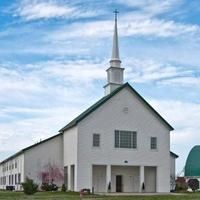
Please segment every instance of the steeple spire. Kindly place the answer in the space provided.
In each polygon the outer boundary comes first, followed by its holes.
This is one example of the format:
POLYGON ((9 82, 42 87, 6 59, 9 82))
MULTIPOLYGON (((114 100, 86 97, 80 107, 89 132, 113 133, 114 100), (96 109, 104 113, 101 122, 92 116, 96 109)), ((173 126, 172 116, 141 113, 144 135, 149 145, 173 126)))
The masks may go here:
POLYGON ((115 17, 114 31, 113 40, 112 55, 110 62, 110 65, 113 67, 120 67, 120 63, 121 63, 119 56, 119 50, 118 39, 118 35, 117 20, 117 16, 119 12, 116 10, 114 11, 115 17))
POLYGON ((107 95, 109 94, 117 88, 122 85, 123 85, 123 74, 124 68, 121 68, 121 61, 119 57, 119 53, 118 38, 117 21, 117 14, 120 13, 116 10, 114 11, 115 17, 114 30, 113 41, 112 54, 110 62, 110 67, 106 70, 107 72, 107 84, 104 86, 105 90, 105 95, 107 95))

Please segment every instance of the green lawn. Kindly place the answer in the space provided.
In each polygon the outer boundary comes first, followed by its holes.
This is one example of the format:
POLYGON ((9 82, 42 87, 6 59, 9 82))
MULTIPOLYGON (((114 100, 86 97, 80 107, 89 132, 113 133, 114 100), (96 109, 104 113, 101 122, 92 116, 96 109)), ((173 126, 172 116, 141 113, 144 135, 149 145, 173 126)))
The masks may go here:
MULTIPOLYGON (((41 200, 45 199, 52 200, 80 200, 79 195, 71 193, 53 192, 40 192, 35 194, 31 196, 24 195, 23 193, 19 192, 10 192, 0 191, 0 200, 41 200)), ((130 200, 200 200, 200 193, 196 193, 194 194, 189 194, 174 196, 170 195, 166 196, 120 196, 116 197, 112 196, 85 196, 83 200, 130 200)))

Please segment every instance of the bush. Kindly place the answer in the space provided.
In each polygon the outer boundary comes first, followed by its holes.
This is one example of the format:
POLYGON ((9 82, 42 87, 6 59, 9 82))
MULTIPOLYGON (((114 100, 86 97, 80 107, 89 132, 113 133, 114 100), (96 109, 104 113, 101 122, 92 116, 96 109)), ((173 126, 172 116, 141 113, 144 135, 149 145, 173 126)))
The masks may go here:
POLYGON ((43 191, 57 191, 58 190, 58 186, 56 184, 52 183, 51 184, 47 183, 42 183, 41 188, 43 191))
POLYGON ((50 191, 49 184, 47 183, 42 183, 41 188, 41 190, 46 191, 50 191))
POLYGON ((192 190, 194 193, 198 188, 199 190, 199 181, 196 179, 189 179, 188 184, 188 185, 192 190))
POLYGON ((108 192, 111 192, 111 182, 109 182, 108 187, 108 192))
POLYGON ((32 179, 29 179, 28 176, 23 184, 22 182, 22 186, 25 194, 30 195, 31 195, 37 192, 38 186, 38 185, 34 183, 32 179))
POLYGON ((65 184, 62 184, 61 192, 62 190, 62 192, 66 192, 66 188, 65 184))
POLYGON ((52 183, 51 186, 51 191, 57 191, 58 190, 58 186, 57 185, 52 183))
POLYGON ((175 191, 178 192, 182 192, 187 190, 188 186, 184 177, 177 177, 176 182, 175 191))

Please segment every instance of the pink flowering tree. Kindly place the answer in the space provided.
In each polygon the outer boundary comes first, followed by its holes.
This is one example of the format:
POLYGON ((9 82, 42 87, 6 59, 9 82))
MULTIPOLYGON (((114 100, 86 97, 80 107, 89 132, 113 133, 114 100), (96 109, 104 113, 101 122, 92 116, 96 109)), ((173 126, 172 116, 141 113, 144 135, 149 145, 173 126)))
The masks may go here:
POLYGON ((62 169, 55 164, 48 163, 48 164, 44 166, 42 171, 38 173, 38 175, 40 179, 42 182, 43 183, 47 183, 49 184, 55 182, 60 182, 64 180, 64 173, 63 169, 62 169))

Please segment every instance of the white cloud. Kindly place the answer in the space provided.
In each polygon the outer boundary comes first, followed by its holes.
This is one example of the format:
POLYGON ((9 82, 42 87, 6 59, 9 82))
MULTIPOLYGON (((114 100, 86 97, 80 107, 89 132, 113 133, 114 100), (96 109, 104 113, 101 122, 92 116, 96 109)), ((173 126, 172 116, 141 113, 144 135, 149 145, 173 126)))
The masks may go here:
POLYGON ((12 150, 16 151, 40 140, 40 138, 44 139, 54 134, 82 111, 90 104, 94 103, 95 95, 96 89, 92 83, 96 80, 102 80, 105 76, 105 74, 102 63, 82 60, 78 60, 74 61, 51 61, 32 64, 22 66, 18 65, 13 68, 12 64, 10 62, 9 66, 3 65, 0 66, 0 94, 1 98, 0 121, 0 152, 10 151, 10 146, 13 142, 13 138, 15 138, 15 142, 12 146, 12 150))
POLYGON ((61 1, 51 0, 40 1, 38 0, 23 0, 18 4, 16 6, 13 16, 18 16, 27 21, 42 19, 58 18, 62 17, 69 18, 79 18, 90 17, 98 15, 100 12, 92 10, 90 12, 89 10, 80 12, 80 9, 65 3, 61 1))
POLYGON ((169 63, 164 63, 152 60, 148 60, 142 59, 144 60, 136 59, 129 59, 124 62, 126 69, 126 75, 127 79, 133 82, 142 83, 154 82, 165 85, 177 85, 187 87, 198 87, 199 89, 200 83, 200 78, 196 76, 197 70, 195 66, 194 68, 190 67, 190 68, 185 66, 173 65, 169 63))
MULTIPOLYGON (((167 37, 174 37, 187 35, 191 36, 200 32, 200 28, 198 25, 186 24, 178 23, 174 21, 169 21, 162 19, 149 18, 145 16, 132 14, 130 14, 120 18, 118 26, 119 30, 120 37, 133 36, 146 36, 166 38, 167 37)), ((65 27, 63 27, 53 32, 49 33, 48 39, 58 41, 64 41, 71 38, 80 38, 84 39, 89 38, 99 38, 112 37, 113 31, 113 21, 106 20, 104 21, 97 21, 81 23, 74 23, 65 27)))
POLYGON ((167 21, 163 19, 156 19, 152 18, 143 20, 142 21, 138 20, 134 20, 134 18, 130 19, 130 21, 122 25, 122 29, 121 31, 123 36, 131 36, 138 35, 147 36, 166 37, 173 37, 185 35, 198 33, 200 30, 199 26, 195 25, 185 24, 178 23, 174 21, 167 21))
POLYGON ((77 83, 92 82, 95 80, 104 79, 105 77, 105 73, 103 65, 104 66, 105 66, 104 62, 96 63, 92 61, 92 62, 88 60, 78 60, 74 61, 70 61, 64 62, 52 61, 38 64, 42 69, 42 73, 47 73, 49 77, 54 76, 60 77, 64 80, 68 82, 77 83), (81 80, 80 77, 80 73, 81 75, 81 80))
POLYGON ((1 122, 0 125, 1 134, 0 137, 0 151, 10 151, 10 145, 12 142, 12 150, 16 151, 17 150, 24 148, 28 145, 35 143, 41 139, 45 139, 50 136, 57 133, 60 128, 75 117, 75 115, 79 114, 80 110, 81 110, 81 106, 77 106, 71 107, 72 106, 64 107, 53 107, 45 108, 36 108, 12 107, 6 108, 3 112, 10 116, 14 114, 23 115, 28 114, 29 117, 20 119, 20 118, 13 120, 10 119, 8 122, 1 122), (15 138, 15 143, 13 143, 13 138, 15 138), (31 115, 34 114, 34 116, 31 115), (54 126, 49 126, 52 125, 54 126))
POLYGON ((184 1, 180 0, 167 0, 163 1, 157 0, 133 0, 135 1, 129 0, 124 1, 122 0, 118 0, 118 2, 129 6, 130 7, 138 8, 139 9, 147 14, 147 13, 151 15, 152 16, 159 14, 162 14, 170 10, 179 5, 184 1))
MULTIPOLYGON (((196 103, 189 102, 185 102, 172 100, 150 100, 150 101, 154 107, 156 107, 162 114, 167 119, 178 129, 185 129, 194 128, 198 129, 200 128, 200 124, 198 123, 200 119, 200 104, 196 103)), ((189 138, 183 142, 187 143, 186 142, 191 138, 189 138)), ((178 142, 178 140, 174 141, 177 142, 178 142)))
POLYGON ((162 84, 176 85, 183 86, 189 86, 196 87, 200 87, 200 77, 196 77, 194 76, 192 77, 179 77, 173 78, 166 80, 161 81, 162 84))
POLYGON ((153 106, 164 118, 168 120, 175 129, 171 134, 171 144, 172 150, 173 150, 180 156, 177 160, 177 173, 179 173, 183 168, 185 164, 186 159, 189 152, 194 145, 199 144, 200 138, 199 129, 200 131, 200 104, 196 103, 189 102, 185 102, 173 100, 157 100, 153 99, 155 100, 150 100, 150 102, 153 106))
POLYGON ((43 1, 43 2, 35 0, 31 1, 27 0, 20 2, 18 9, 17 7, 15 15, 18 16, 25 18, 27 20, 32 20, 44 18, 61 17, 68 15, 70 15, 75 9, 76 8, 71 8, 67 6, 63 6, 56 3, 52 1, 43 1))

